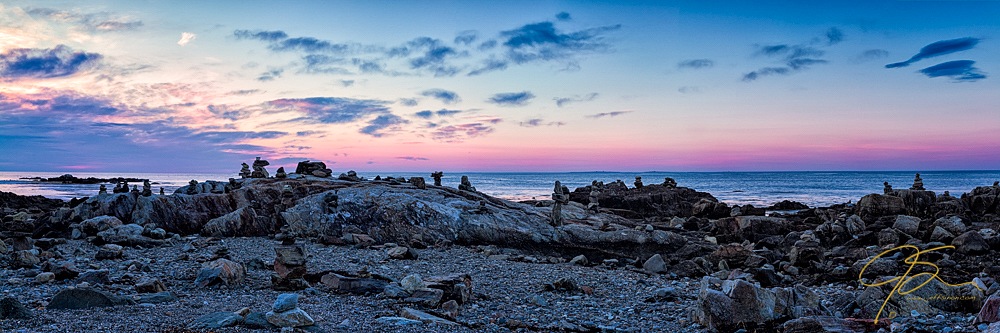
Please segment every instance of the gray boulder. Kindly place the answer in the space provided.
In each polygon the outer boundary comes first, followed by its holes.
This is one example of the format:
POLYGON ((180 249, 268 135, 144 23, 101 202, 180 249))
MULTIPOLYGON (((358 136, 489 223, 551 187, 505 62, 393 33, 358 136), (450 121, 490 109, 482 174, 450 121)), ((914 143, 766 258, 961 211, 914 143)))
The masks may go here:
POLYGON ((47 308, 52 309, 83 309, 97 307, 106 307, 127 304, 132 304, 131 300, 126 299, 107 292, 88 288, 72 288, 70 289, 65 289, 57 293, 48 304, 47 308))

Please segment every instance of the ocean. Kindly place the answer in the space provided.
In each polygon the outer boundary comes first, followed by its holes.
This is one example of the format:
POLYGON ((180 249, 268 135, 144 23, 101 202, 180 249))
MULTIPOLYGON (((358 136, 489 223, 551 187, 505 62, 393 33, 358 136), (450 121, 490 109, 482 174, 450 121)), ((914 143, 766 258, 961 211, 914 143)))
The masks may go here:
MULTIPOLYGON (((442 185, 457 187, 461 176, 468 175, 472 184, 481 192, 508 200, 550 199, 554 181, 558 180, 571 189, 589 185, 594 179, 608 183, 620 179, 632 188, 635 176, 641 176, 645 184, 659 184, 666 177, 674 178, 680 186, 710 193, 721 201, 731 204, 768 206, 782 200, 796 201, 815 207, 856 201, 868 193, 882 193, 884 181, 888 181, 895 189, 905 189, 911 187, 915 171, 890 171, 886 172, 567 172, 563 173, 543 172, 536 173, 530 172, 505 173, 495 172, 445 172, 442 185)), ((67 200, 74 197, 97 195, 99 185, 56 184, 19 179, 23 177, 57 177, 66 173, 40 172, 0 172, 0 191, 11 192, 23 195, 38 195, 67 200)), ((1000 179, 1000 171, 930 171, 921 173, 925 188, 940 194, 948 190, 952 196, 958 196, 978 186, 987 186, 1000 179)), ((162 187, 168 194, 192 180, 226 180, 236 174, 132 173, 71 173, 78 178, 95 177, 102 178, 125 177, 150 179, 155 193, 162 187)), ((359 172, 359 176, 371 179, 377 175, 401 177, 423 176, 430 184, 429 172, 391 172, 373 173, 359 172)))

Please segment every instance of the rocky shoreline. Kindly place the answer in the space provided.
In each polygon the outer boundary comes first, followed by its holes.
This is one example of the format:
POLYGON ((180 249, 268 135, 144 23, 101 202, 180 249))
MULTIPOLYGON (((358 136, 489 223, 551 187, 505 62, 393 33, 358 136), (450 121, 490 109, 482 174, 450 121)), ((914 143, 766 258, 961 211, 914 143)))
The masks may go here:
POLYGON ((264 169, 266 161, 255 161, 252 172, 246 164, 241 180, 193 182, 168 196, 144 192, 106 193, 67 202, 1 193, 0 258, 2 289, 0 330, 19 332, 240 332, 255 331, 366 332, 550 332, 774 332, 998 332, 1000 223, 1000 185, 978 187, 958 197, 924 190, 918 176, 912 188, 863 196, 857 203, 813 208, 786 200, 769 207, 731 206, 666 178, 662 184, 595 183, 572 191, 556 186, 552 200, 510 202, 479 193, 467 178, 457 188, 426 183, 421 177, 365 180, 352 171, 336 176, 320 162, 302 162, 294 174, 279 170, 272 178, 264 169), (906 258, 922 250, 911 271, 906 258), (905 275, 906 281, 903 295, 894 282, 905 275))

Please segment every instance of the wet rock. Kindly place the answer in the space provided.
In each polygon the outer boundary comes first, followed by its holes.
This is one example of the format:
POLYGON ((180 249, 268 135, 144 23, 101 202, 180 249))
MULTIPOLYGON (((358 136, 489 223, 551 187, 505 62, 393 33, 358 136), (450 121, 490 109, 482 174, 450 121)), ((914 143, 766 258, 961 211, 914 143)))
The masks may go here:
POLYGON ((940 227, 947 231, 952 235, 960 235, 966 232, 968 228, 960 216, 949 216, 937 219, 932 225, 936 227, 940 227))
POLYGON ((655 254, 643 263, 643 268, 647 271, 653 273, 661 273, 666 272, 666 263, 659 254, 655 254))
POLYGON ((178 301, 178 299, 172 292, 166 291, 156 293, 140 295, 139 298, 138 303, 147 303, 151 304, 166 303, 171 302, 178 301))
POLYGON ((276 290, 283 290, 287 291, 296 290, 301 290, 310 286, 303 278, 307 272, 305 251, 303 247, 299 245, 283 245, 275 247, 276 256, 274 262, 274 266, 275 274, 271 275, 272 288, 276 290))
POLYGON ((389 281, 373 278, 357 277, 347 276, 335 273, 328 273, 321 277, 320 283, 336 292, 352 294, 375 294, 383 292, 389 281))
POLYGON ((903 232, 912 237, 917 237, 920 235, 918 233, 921 220, 917 217, 904 215, 898 215, 892 227, 903 232))
POLYGON ((874 219, 883 216, 903 214, 906 213, 906 207, 903 199, 896 196, 877 194, 870 194, 862 197, 858 202, 855 209, 858 215, 866 219, 870 218, 874 219))
POLYGON ((782 333, 862 333, 867 331, 868 326, 863 322, 855 321, 829 316, 815 316, 811 317, 796 318, 782 324, 782 333))
POLYGON ((984 304, 978 313, 976 317, 976 322, 985 322, 987 323, 1000 322, 1000 294, 992 294, 984 303, 984 304))
POLYGON ((143 278, 134 285, 134 288, 137 293, 157 293, 161 292, 166 291, 166 287, 159 279, 151 278, 143 278))
POLYGON ((783 200, 771 206, 764 208, 767 210, 778 210, 782 211, 797 210, 804 210, 810 208, 806 205, 795 201, 783 200))
POLYGON ((388 257, 394 259, 417 259, 418 255, 416 251, 411 248, 406 247, 402 246, 397 246, 388 250, 387 253, 388 257))
POLYGON ((790 288, 778 288, 764 289, 742 280, 720 280, 705 276, 702 280, 698 300, 698 308, 695 314, 696 321, 710 329, 722 331, 734 331, 739 328, 757 328, 766 329, 776 326, 778 319, 790 317, 795 318, 813 315, 830 315, 821 308, 819 296, 808 287, 800 285, 790 288))
POLYGON ((132 303, 127 300, 116 295, 103 291, 96 290, 88 288, 72 288, 70 289, 64 289, 57 293, 48 304, 47 308, 52 309, 83 309, 95 307, 107 307, 132 303))
POLYGON ((0 300, 0 320, 13 319, 30 319, 32 316, 31 311, 13 297, 5 297, 0 300))
POLYGON ((50 272, 42 272, 44 273, 40 273, 33 278, 35 282, 40 284, 49 282, 55 280, 55 274, 50 272))
POLYGON ((400 284, 403 289, 411 293, 419 289, 426 288, 426 283, 422 279, 420 275, 416 274, 408 275, 401 280, 400 279, 400 284))
POLYGON ((107 270, 91 270, 83 273, 77 278, 76 283, 86 283, 94 285, 102 284, 103 285, 111 284, 110 279, 110 272, 107 270))
POLYGON ((403 302, 408 303, 416 303, 428 307, 433 308, 440 304, 444 295, 444 291, 440 289, 428 288, 421 288, 413 291, 408 298, 403 299, 403 302))
POLYGON ((186 327, 189 329, 204 329, 211 330, 235 326, 243 322, 243 317, 233 312, 216 312, 214 313, 207 314, 197 318, 186 327))
POLYGON ((452 321, 418 310, 411 308, 402 308, 400 311, 400 316, 408 319, 417 320, 426 323, 432 323, 444 325, 459 325, 452 321))
POLYGON ((990 252, 990 247, 978 231, 968 231, 956 237, 951 243, 956 247, 956 251, 960 253, 972 255, 984 254, 990 252))
POLYGON ((279 327, 295 327, 310 326, 315 323, 314 319, 303 310, 298 308, 297 304, 298 298, 297 294, 286 293, 279 296, 272 306, 272 310, 266 313, 265 316, 268 322, 279 327))
POLYGON ((203 288, 211 286, 220 285, 233 286, 242 282, 246 275, 246 269, 240 264, 224 258, 220 258, 203 264, 195 281, 196 285, 203 288))
POLYGON ((124 253, 124 249, 122 246, 115 244, 106 244, 102 245, 95 256, 95 259, 101 260, 112 259, 117 259, 122 258, 124 253))
POLYGON ((152 239, 143 235, 143 227, 136 224, 128 224, 120 226, 114 227, 97 233, 97 235, 103 242, 129 246, 134 246, 138 245, 143 246, 157 246, 163 242, 161 241, 152 239))
POLYGON ((953 234, 940 226, 934 226, 932 232, 930 236, 930 241, 935 242, 949 243, 954 238, 954 234, 953 234))
POLYGON ((39 264, 41 261, 38 256, 39 251, 35 249, 30 250, 26 250, 14 251, 11 262, 12 266, 17 267, 28 268, 32 268, 39 264))
POLYGON ((79 226, 82 232, 88 235, 95 235, 100 232, 123 225, 122 221, 114 216, 97 216, 80 222, 79 226))
POLYGON ((252 312, 244 316, 243 326, 252 329, 272 329, 276 327, 274 325, 267 321, 266 314, 261 312, 252 312))

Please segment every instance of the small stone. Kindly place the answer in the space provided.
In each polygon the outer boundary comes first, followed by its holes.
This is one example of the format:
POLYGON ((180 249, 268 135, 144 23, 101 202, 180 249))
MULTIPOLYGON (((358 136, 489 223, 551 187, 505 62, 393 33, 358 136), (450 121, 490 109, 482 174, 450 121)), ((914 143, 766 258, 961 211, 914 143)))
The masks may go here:
POLYGON ((44 272, 35 276, 34 279, 36 283, 46 283, 54 280, 55 278, 55 274, 51 272, 44 272))
POLYGON ((426 288, 426 285, 419 274, 412 274, 403 278, 400 282, 401 287, 406 291, 411 293, 419 289, 426 288))
POLYGON ((418 255, 413 249, 406 247, 400 246, 396 246, 391 248, 387 252, 389 258, 396 259, 417 259, 418 255))
POLYGON ((265 313, 259 312, 252 312, 244 316, 244 321, 243 325, 248 328, 253 329, 272 329, 276 327, 267 320, 265 313))
POLYGON ((272 311, 278 313, 292 310, 297 308, 298 295, 293 293, 285 293, 279 295, 274 303, 272 307, 272 311))
POLYGON ((409 296, 411 293, 402 288, 399 284, 394 282, 394 283, 387 284, 384 288, 383 293, 386 297, 393 298, 404 298, 409 296))
POLYGON ((95 256, 95 259, 101 260, 108 259, 117 259, 122 257, 125 249, 121 246, 116 244, 104 244, 99 250, 95 256))
POLYGON ((659 254, 656 254, 643 263, 643 268, 650 273, 661 273, 666 272, 666 264, 662 258, 659 254))
POLYGON ((98 284, 106 284, 104 285, 111 284, 108 270, 92 270, 82 273, 76 280, 77 283, 98 284))
POLYGON ((454 320, 458 316, 460 307, 458 303, 454 300, 450 300, 441 304, 441 309, 444 315, 445 315, 449 318, 454 320))
POLYGON ((582 255, 578 255, 570 260, 569 263, 575 265, 581 266, 585 266, 589 264, 589 262, 586 256, 582 255))
POLYGON ((246 317, 251 311, 249 307, 244 307, 239 310, 234 312, 234 313, 243 317, 246 317))
POLYGON ((546 299, 542 296, 537 294, 532 297, 532 302, 537 305, 543 307, 547 307, 549 304, 546 299))

